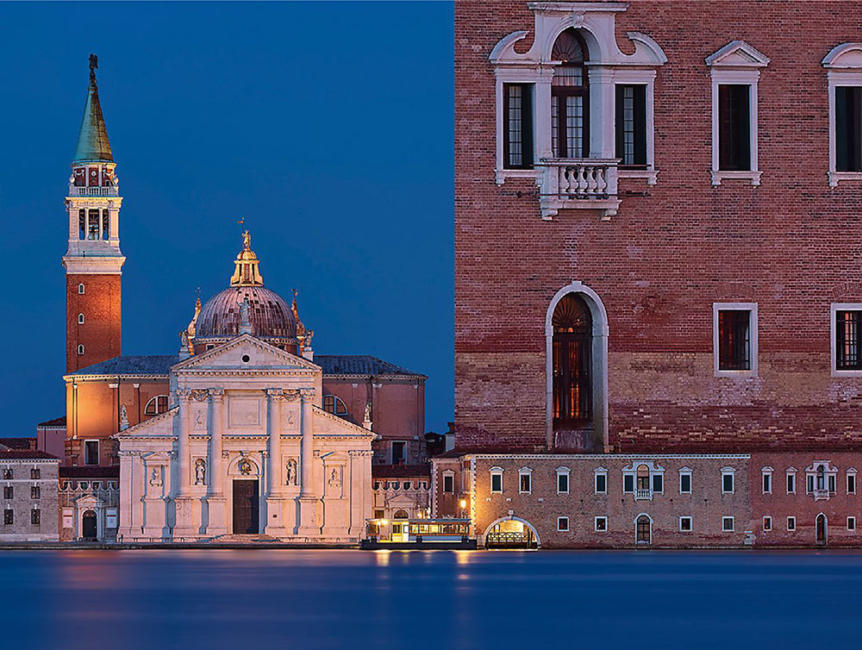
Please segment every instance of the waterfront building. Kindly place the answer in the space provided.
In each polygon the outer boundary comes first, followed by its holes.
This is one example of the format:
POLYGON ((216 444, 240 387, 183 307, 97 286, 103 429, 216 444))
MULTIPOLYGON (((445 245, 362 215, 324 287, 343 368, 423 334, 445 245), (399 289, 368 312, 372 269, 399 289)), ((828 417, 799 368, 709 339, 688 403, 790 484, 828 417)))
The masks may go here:
MULTIPOLYGON (((0 484, 3 490, 2 499, 3 520, 0 529, 0 542, 58 541, 57 483, 59 459, 39 450, 14 448, 4 444, 0 448, 0 484)), ((12 440, 7 441, 17 447, 12 440)))
MULTIPOLYGON (((181 331, 178 353, 140 356, 121 355, 121 289, 124 258, 120 250, 119 215, 122 199, 96 82, 97 59, 91 55, 88 94, 66 199, 69 244, 63 259, 67 280, 66 415, 37 425, 40 447, 55 447, 63 457, 60 473, 60 529, 62 539, 131 540, 211 539, 245 533, 295 541, 359 541, 373 512, 371 462, 382 466, 425 463, 424 375, 367 355, 315 355, 311 342, 315 333, 300 320, 296 290, 290 302, 264 285, 260 264, 246 230, 228 287, 203 303, 197 298, 191 321, 181 331)), ((411 491, 410 513, 430 500, 427 480, 411 491)))
POLYGON ((819 469, 842 480, 862 462, 862 356, 862 240, 853 235, 860 227, 862 52, 862 12, 853 1, 822 4, 741 2, 692 5, 683 1, 485 3, 468 0, 455 4, 455 448, 433 463, 435 516, 458 515, 460 500, 468 500, 478 537, 497 520, 517 522, 557 546, 633 541, 640 511, 655 522, 653 542, 674 545, 686 536, 704 543, 834 543, 839 536, 815 534, 818 525, 852 541, 861 506, 855 495, 842 492, 815 500, 809 495, 772 502, 759 492, 763 467, 782 479, 789 466, 817 481, 819 469), (602 532, 591 523, 604 509, 589 482, 600 466, 608 471, 608 489, 620 491, 625 473, 660 466, 676 480, 682 463, 707 481, 693 486, 706 501, 692 515, 692 534, 678 529, 680 495, 643 499, 621 492, 602 532), (711 498, 725 467, 731 467, 748 497, 725 512, 724 497, 711 498), (572 488, 567 497, 554 493, 557 468, 569 468, 572 488), (778 517, 806 525, 806 534, 777 534, 778 517), (522 493, 516 483, 532 470, 535 489, 522 493), (487 489, 495 475, 502 476, 504 494, 487 489), (726 516, 734 518, 733 532, 715 528, 726 516), (772 529, 763 531, 763 517, 772 517, 772 529), (558 529, 563 516, 574 530, 558 529))

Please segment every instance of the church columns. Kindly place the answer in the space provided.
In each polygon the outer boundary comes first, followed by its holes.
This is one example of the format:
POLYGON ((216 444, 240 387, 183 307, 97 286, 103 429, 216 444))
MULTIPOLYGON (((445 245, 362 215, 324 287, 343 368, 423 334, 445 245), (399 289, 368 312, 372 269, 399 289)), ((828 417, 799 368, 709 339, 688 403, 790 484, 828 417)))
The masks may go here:
POLYGON ((314 475, 313 466, 314 460, 313 421, 313 409, 314 389, 305 388, 300 390, 301 404, 300 489, 298 526, 295 534, 301 536, 316 536, 320 534, 320 527, 317 520, 318 500, 314 486, 314 475))
POLYGON ((213 388, 208 390, 209 405, 208 411, 209 455, 207 467, 208 489, 207 499, 208 509, 207 536, 213 536, 227 534, 225 505, 227 501, 224 492, 223 447, 224 417, 224 388, 213 388))
POLYGON ((136 511, 139 507, 140 500, 134 502, 137 507, 133 511, 133 497, 130 492, 137 478, 136 473, 133 473, 133 458, 131 453, 119 451, 120 463, 120 477, 126 477, 127 488, 120 489, 119 513, 120 519, 118 533, 118 541, 122 541, 122 538, 127 538, 136 537, 135 533, 141 530, 139 524, 137 531, 133 529, 136 511))
POLYGON ((268 445, 266 476, 267 485, 266 490, 266 516, 264 533, 276 537, 284 537, 287 533, 284 524, 284 497, 283 492, 281 439, 282 429, 282 405, 284 401, 284 391, 280 388, 271 388, 266 390, 267 398, 267 417, 266 422, 268 445))
POLYGON ((191 391, 186 388, 178 388, 176 392, 179 401, 177 447, 177 463, 178 483, 175 500, 175 523, 173 533, 174 538, 179 537, 187 537, 196 535, 198 529, 193 523, 193 506, 190 494, 190 395, 191 391))

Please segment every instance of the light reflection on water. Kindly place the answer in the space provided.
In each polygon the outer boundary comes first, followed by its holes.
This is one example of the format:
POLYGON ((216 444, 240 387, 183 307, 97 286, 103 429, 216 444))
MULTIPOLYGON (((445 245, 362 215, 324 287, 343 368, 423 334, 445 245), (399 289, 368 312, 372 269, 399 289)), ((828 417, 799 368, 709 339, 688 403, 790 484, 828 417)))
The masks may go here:
POLYGON ((3 648, 72 648, 115 647, 132 648, 402 648, 620 647, 634 638, 661 640, 662 647, 727 647, 727 639, 744 640, 741 647, 776 648, 824 646, 855 647, 862 624, 856 604, 862 589, 862 555, 855 553, 777 553, 569 552, 190 550, 186 551, 57 551, 0 553, 0 607, 4 617, 3 648))

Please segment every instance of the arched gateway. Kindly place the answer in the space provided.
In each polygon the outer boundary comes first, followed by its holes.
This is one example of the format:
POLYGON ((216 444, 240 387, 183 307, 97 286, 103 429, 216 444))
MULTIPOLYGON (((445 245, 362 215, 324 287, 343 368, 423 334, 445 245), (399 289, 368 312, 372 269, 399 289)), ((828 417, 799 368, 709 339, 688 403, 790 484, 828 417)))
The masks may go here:
POLYGON ((495 521, 485 530, 484 543, 486 548, 537 548, 541 545, 539 536, 534 526, 527 521, 513 516, 508 516, 495 521))

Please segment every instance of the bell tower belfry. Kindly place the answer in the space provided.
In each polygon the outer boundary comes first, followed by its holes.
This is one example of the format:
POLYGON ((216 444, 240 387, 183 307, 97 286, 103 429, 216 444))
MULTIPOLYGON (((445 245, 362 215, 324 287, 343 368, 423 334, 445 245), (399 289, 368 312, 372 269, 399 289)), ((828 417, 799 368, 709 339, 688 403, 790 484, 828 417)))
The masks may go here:
POLYGON ((70 372, 121 355, 121 270, 125 259, 119 248, 119 213, 122 201, 118 191, 118 181, 98 94, 96 79, 97 57, 91 54, 88 93, 65 203, 68 220, 68 248, 62 259, 66 274, 67 313, 66 370, 70 372))

